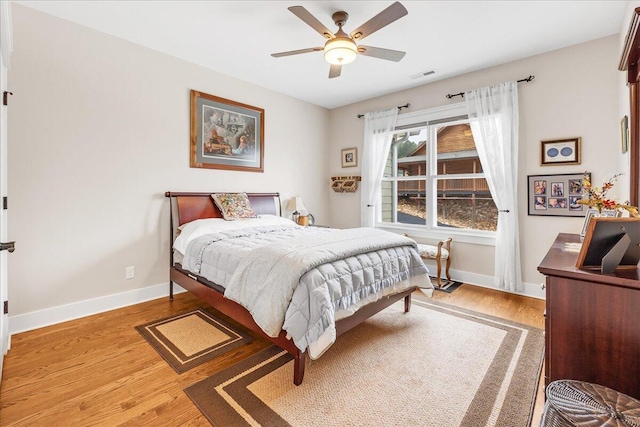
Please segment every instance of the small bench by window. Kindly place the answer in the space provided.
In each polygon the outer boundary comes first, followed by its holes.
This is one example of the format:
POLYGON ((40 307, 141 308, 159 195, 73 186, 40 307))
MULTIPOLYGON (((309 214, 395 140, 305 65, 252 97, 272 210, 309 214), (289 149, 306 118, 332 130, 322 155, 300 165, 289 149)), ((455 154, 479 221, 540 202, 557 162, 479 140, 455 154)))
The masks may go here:
MULTIPOLYGON (((432 259, 436 260, 437 268, 436 282, 439 289, 442 285, 441 280, 442 266, 442 262, 445 262, 445 273, 447 280, 451 281, 451 277, 449 271, 451 260, 451 248, 452 238, 448 238, 441 241, 436 245, 418 244, 418 251, 421 257, 425 259, 432 259)), ((408 237, 407 233, 403 234, 408 237)))

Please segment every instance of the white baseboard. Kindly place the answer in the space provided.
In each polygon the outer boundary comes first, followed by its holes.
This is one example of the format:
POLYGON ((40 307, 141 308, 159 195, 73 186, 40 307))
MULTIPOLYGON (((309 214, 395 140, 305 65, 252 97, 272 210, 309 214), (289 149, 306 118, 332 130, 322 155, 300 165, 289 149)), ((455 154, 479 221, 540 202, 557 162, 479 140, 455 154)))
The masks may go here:
MULTIPOLYGON (((92 299, 77 302, 9 317, 8 322, 10 336, 18 333, 36 329, 67 321, 76 319, 124 307, 168 296, 170 284, 166 283, 92 299)), ((174 294, 187 291, 174 283, 174 294)))
POLYGON ((512 292, 495 286, 493 276, 489 276, 465 272, 456 272, 449 270, 453 280, 454 279, 461 282, 501 291, 525 296, 540 299, 545 299, 545 292, 538 283, 536 284, 524 282, 524 292, 512 292))
MULTIPOLYGON (((480 274, 467 272, 458 270, 450 269, 450 274, 453 280, 478 286, 516 294, 541 299, 545 299, 545 291, 541 288, 540 284, 527 283, 523 283, 524 287, 524 292, 513 292, 498 288, 494 284, 494 277, 480 274)), ((435 262, 425 261, 430 273, 435 276, 437 269, 435 262)), ((444 270, 440 273, 444 275, 444 270)), ((446 279, 443 275, 441 278, 446 279)))
MULTIPOLYGON (((8 317, 10 336, 15 334, 48 326, 124 307, 168 296, 168 283, 139 289, 68 304, 28 313, 8 317)), ((454 280, 483 287, 509 292, 495 287, 493 276, 483 275, 450 269, 450 274, 454 280)), ((525 283, 525 291, 517 294, 540 299, 545 299, 545 293, 538 284, 525 283)), ((174 283, 174 293, 187 292, 182 288, 174 283)), ((430 271, 436 271, 434 266, 430 267, 430 271)))

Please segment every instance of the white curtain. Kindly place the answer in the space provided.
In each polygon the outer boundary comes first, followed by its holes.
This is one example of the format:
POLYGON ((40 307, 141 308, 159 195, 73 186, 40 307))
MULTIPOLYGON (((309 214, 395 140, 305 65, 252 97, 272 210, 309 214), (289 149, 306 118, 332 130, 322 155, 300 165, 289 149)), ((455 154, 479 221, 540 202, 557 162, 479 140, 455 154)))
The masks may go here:
POLYGON ((516 292, 523 291, 520 256, 517 199, 518 167, 518 136, 519 128, 517 82, 508 82, 499 85, 468 91, 464 94, 473 135, 480 160, 493 198, 499 212, 498 216, 495 257, 495 283, 497 287, 516 292))
POLYGON ((380 188, 386 162, 389 152, 398 114, 398 108, 394 107, 387 110, 365 114, 363 151, 362 160, 362 175, 361 223, 361 227, 371 227, 375 226, 377 206, 379 202, 380 188))

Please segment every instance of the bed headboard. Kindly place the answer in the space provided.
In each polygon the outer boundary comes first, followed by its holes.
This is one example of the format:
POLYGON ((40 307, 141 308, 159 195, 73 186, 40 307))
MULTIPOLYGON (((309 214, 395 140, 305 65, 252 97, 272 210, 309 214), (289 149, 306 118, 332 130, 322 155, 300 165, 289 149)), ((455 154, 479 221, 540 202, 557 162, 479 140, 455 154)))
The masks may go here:
MULTIPOLYGON (((177 192, 171 192, 167 191, 164 196, 170 199, 170 258, 170 266, 174 265, 173 243, 178 234, 178 227, 184 224, 197 219, 214 218, 222 218, 221 212, 215 205, 211 196, 213 193, 177 192)), ((246 193, 249 199, 253 210, 258 214, 264 214, 281 215, 281 206, 279 193, 246 193)))
MULTIPOLYGON (((165 196, 171 199, 171 210, 172 222, 176 227, 197 219, 212 218, 222 218, 222 214, 213 201, 210 193, 170 192, 166 192, 165 196)), ((252 209, 258 214, 264 214, 281 215, 281 206, 279 193, 247 193, 252 209)))

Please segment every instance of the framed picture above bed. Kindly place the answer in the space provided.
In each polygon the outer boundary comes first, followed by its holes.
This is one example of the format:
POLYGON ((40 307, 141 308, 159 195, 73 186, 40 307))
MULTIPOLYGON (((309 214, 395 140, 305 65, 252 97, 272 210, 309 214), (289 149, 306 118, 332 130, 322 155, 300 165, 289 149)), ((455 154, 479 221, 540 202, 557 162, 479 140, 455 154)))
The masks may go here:
POLYGON ((264 172, 263 160, 264 156, 264 109, 259 108, 193 90, 191 90, 190 166, 196 168, 204 168, 259 172, 264 172))

